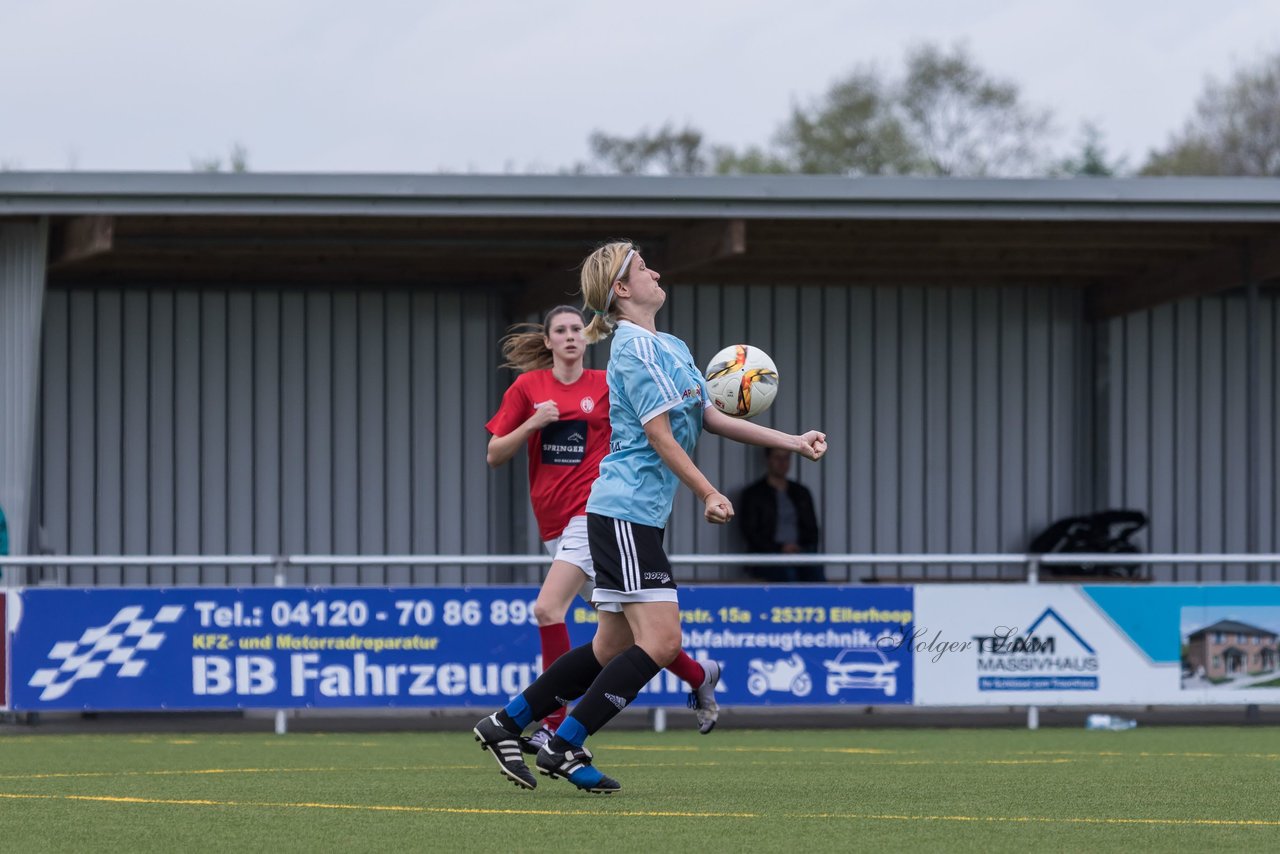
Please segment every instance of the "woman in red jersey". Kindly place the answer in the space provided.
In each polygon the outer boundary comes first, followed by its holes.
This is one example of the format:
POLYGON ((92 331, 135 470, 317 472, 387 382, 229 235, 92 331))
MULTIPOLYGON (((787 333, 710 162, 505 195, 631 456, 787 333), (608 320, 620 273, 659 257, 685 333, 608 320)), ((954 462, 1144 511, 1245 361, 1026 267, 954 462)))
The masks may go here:
MULTIPOLYGON (((575 595, 591 596, 595 573, 588 544, 585 506, 601 462, 610 447, 609 396, 604 370, 588 370, 582 366, 586 345, 582 313, 570 306, 558 306, 547 313, 543 324, 523 324, 502 340, 504 366, 521 372, 505 393, 500 408, 485 426, 491 434, 486 462, 495 468, 509 461, 523 445, 528 449, 531 501, 543 542, 553 560, 533 608, 540 635, 544 669, 571 647, 565 617, 575 595)), ((719 716, 714 694, 721 670, 714 660, 700 664, 682 650, 668 669, 693 687, 690 703, 697 711, 700 732, 710 732, 719 716)), ((542 727, 523 743, 528 753, 536 752, 565 717, 563 706, 545 719, 542 727)))

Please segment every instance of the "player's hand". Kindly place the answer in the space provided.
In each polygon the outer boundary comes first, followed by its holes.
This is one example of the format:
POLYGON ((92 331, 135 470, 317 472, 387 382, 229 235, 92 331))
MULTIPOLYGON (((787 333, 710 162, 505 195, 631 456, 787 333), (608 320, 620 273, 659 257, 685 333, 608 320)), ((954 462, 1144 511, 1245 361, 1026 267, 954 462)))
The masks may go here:
POLYGON ((528 422, 533 429, 539 430, 559 420, 560 414, 557 404, 553 401, 546 401, 541 403, 535 404, 535 412, 530 418, 528 422))
POLYGON ((725 524, 733 518, 734 510, 731 502, 726 495, 716 492, 712 492, 705 499, 704 519, 713 524, 725 524))
POLYGON ((795 451, 802 456, 813 461, 820 460, 827 450, 826 435, 819 431, 810 431, 797 437, 799 441, 799 446, 795 451))

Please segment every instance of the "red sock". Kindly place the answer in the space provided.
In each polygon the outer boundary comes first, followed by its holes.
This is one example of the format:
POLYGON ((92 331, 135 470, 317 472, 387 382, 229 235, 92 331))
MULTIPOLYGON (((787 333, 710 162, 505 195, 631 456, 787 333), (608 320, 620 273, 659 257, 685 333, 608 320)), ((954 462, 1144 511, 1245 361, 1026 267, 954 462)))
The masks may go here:
POLYGON ((701 686, 705 678, 705 672, 702 666, 682 649, 678 654, 675 660, 666 668, 695 689, 701 686))
MULTIPOLYGON (((539 626, 542 652, 542 665, 544 670, 548 667, 557 659, 569 651, 571 647, 570 637, 565 622, 548 625, 539 626)), ((543 718, 544 725, 555 731, 564 720, 567 715, 567 710, 564 706, 560 708, 543 718)))

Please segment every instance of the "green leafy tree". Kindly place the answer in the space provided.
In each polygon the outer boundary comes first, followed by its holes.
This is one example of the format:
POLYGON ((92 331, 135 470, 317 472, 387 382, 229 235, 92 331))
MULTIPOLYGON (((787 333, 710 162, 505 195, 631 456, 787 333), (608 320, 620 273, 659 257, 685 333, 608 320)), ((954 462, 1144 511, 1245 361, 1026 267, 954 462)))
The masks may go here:
POLYGON ((615 136, 599 131, 593 132, 589 139, 592 160, 577 167, 575 171, 582 173, 605 172, 629 175, 654 174, 681 175, 694 175, 708 172, 709 156, 703 145, 703 133, 689 126, 678 129, 667 123, 653 133, 646 129, 633 137, 615 136))
POLYGON ((1025 104, 1016 85, 983 72, 962 46, 946 50, 928 44, 908 51, 904 76, 893 81, 869 66, 857 68, 812 103, 795 106, 767 145, 750 145, 740 151, 725 145, 705 146, 702 132, 687 126, 679 132, 668 126, 630 138, 595 132, 590 139, 594 160, 577 171, 611 171, 625 174, 784 173, 859 175, 943 175, 962 176, 1044 174, 1052 169, 1048 155, 1050 114, 1025 104))
POLYGON ((1183 129, 1173 135, 1165 148, 1151 152, 1141 171, 1145 175, 1280 176, 1280 56, 1280 52, 1251 67, 1239 68, 1225 84, 1209 79, 1183 129))
POLYGON ((892 89, 872 70, 863 68, 833 85, 824 98, 806 107, 796 107, 774 140, 779 150, 772 159, 787 165, 788 171, 811 174, 848 174, 877 175, 906 174, 920 171, 923 165, 920 154, 895 107, 892 89))
POLYGON ((1078 151, 1061 162, 1057 171, 1060 176, 1081 177, 1112 177, 1125 173, 1126 167, 1123 157, 1111 161, 1105 145, 1102 132, 1095 124, 1087 123, 1082 128, 1078 151))
POLYGON ((738 152, 730 146, 718 145, 712 148, 713 170, 718 175, 751 174, 786 174, 794 171, 790 164, 783 161, 779 155, 770 152, 759 146, 749 146, 738 152))

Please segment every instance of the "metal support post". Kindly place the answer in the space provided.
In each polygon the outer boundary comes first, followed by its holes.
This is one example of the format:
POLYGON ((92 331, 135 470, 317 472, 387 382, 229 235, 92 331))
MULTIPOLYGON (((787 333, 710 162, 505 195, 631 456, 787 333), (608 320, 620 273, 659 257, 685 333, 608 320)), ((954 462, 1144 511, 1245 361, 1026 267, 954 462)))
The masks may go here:
MULTIPOLYGON (((286 582, 286 571, 287 557, 278 554, 275 559, 275 566, 274 583, 276 587, 284 587, 286 582)), ((275 734, 280 735, 287 734, 287 723, 286 710, 276 710, 275 717, 275 734)))

